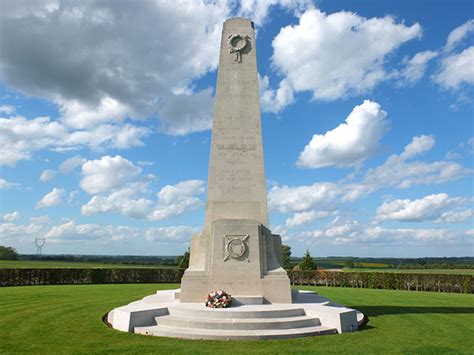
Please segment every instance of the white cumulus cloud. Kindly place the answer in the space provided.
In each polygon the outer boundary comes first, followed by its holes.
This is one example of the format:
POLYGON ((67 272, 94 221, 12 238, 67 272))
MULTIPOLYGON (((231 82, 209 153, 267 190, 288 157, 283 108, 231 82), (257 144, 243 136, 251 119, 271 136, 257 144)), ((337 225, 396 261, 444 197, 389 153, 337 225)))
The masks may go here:
POLYGON ((63 174, 67 174, 71 172, 76 168, 83 165, 82 164, 87 161, 86 160, 85 158, 79 155, 77 155, 67 159, 60 164, 59 169, 63 174))
POLYGON ((169 95, 166 99, 163 99, 163 104, 158 108, 158 112, 161 118, 161 131, 169 134, 178 136, 187 134, 194 131, 203 131, 212 128, 212 118, 214 102, 213 91, 212 87, 193 94, 182 93, 169 95))
POLYGON ((75 129, 91 129, 96 125, 106 124, 121 125, 124 121, 157 117, 166 126, 165 133, 180 134, 209 129, 208 111, 212 110, 212 97, 209 92, 195 91, 193 82, 217 67, 220 38, 223 21, 230 15, 231 5, 226 1, 210 1, 191 0, 183 2, 166 0, 130 2, 115 1, 107 2, 76 2, 60 1, 53 6, 48 2, 22 2, 6 0, 0 18, 2 28, 0 46, 0 74, 6 83, 24 93, 50 100, 58 105, 64 124, 75 129), (175 97, 176 88, 185 88, 200 101, 200 110, 196 111, 189 98, 175 97))
POLYGON ((50 149, 60 151, 64 151, 78 149, 85 146, 92 149, 111 148, 126 149, 135 146, 143 145, 141 140, 152 132, 148 128, 135 126, 127 124, 121 126, 108 124, 100 125, 84 130, 74 130, 67 127, 61 122, 52 120, 48 117, 39 117, 32 119, 27 119, 21 116, 17 116, 9 118, 0 118, 0 165, 15 166, 18 161, 31 159, 33 153, 43 149, 50 149))
POLYGON ((15 187, 20 185, 19 183, 11 182, 8 181, 2 178, 0 178, 0 189, 7 189, 15 187))
POLYGON ((400 85, 412 85, 422 78, 426 70, 428 64, 434 57, 438 56, 438 52, 428 50, 421 52, 417 53, 410 59, 405 61, 405 66, 401 72, 400 75, 401 78, 400 85))
POLYGON ((297 163, 299 167, 316 168, 331 166, 336 166, 340 167, 351 166, 361 163, 377 151, 379 147, 379 141, 388 129, 388 123, 385 119, 387 113, 383 111, 378 103, 366 100, 360 105, 355 107, 349 115, 344 123, 332 130, 327 132, 323 135, 315 134, 309 143, 300 154, 297 163))
MULTIPOLYGON (((315 100, 333 100, 350 95, 365 93, 376 85, 390 77, 390 73, 385 67, 385 57, 404 43, 421 36, 421 28, 419 24, 408 26, 402 23, 396 23, 393 17, 373 18, 368 19, 353 13, 343 11, 331 14, 327 14, 315 8, 307 9, 300 17, 298 24, 284 27, 274 39, 272 44, 274 49, 272 60, 275 69, 284 76, 285 85, 281 85, 276 93, 271 93, 270 98, 291 97, 288 93, 281 95, 277 92, 283 90, 296 92, 311 91, 315 100)), ((267 103, 265 107, 273 107, 267 103)))
POLYGON ((64 188, 59 188, 55 187, 52 191, 45 195, 36 205, 37 209, 41 208, 50 207, 56 206, 62 203, 65 192, 64 188))
POLYGON ((134 165, 133 163, 117 154, 115 157, 108 156, 104 156, 99 159, 86 161, 82 166, 82 173, 83 177, 80 183, 81 188, 89 194, 96 194, 108 191, 122 186, 136 176, 141 173, 142 169, 134 165))
POLYGON ((3 217, 3 221, 8 222, 12 222, 20 218, 21 215, 20 214, 18 211, 12 211, 14 212, 6 213, 3 217))
POLYGON ((47 182, 53 179, 55 175, 55 172, 53 170, 47 169, 49 170, 44 170, 41 174, 39 180, 42 182, 47 182))
POLYGON ((86 215, 95 215, 105 213, 115 213, 135 219, 161 220, 173 217, 202 206, 200 196, 204 191, 204 180, 189 180, 180 182, 175 185, 166 185, 158 192, 156 201, 151 200, 152 191, 150 184, 156 177, 152 175, 141 175, 142 169, 126 159, 119 156, 113 157, 105 156, 100 159, 84 163, 82 169, 83 178, 80 184, 85 191, 92 195, 91 199, 81 207, 81 214, 86 215))
POLYGON ((10 245, 15 241, 22 240, 27 244, 31 245, 33 238, 38 237, 41 233, 44 227, 44 223, 32 221, 31 223, 27 224, 16 224, 12 222, 0 223, 0 243, 10 245))
POLYGON ((152 201, 141 196, 148 194, 147 183, 136 182, 134 183, 130 183, 124 187, 113 191, 103 195, 94 195, 89 202, 81 207, 81 213, 84 215, 93 215, 110 212, 115 212, 128 217, 141 219, 145 218, 150 213, 152 206, 152 201))
POLYGON ((378 190, 389 187, 406 188, 416 185, 424 185, 439 184, 459 179, 471 175, 473 171, 456 162, 440 160, 442 161, 427 162, 422 160, 414 160, 414 158, 431 149, 435 142, 434 137, 423 135, 414 137, 410 143, 405 147, 403 152, 399 155, 393 154, 381 165, 377 167, 369 169, 364 175, 362 180, 358 182, 350 182, 345 185, 345 193, 342 200, 352 201, 378 190))
POLYGON ((110 121, 123 121, 130 110, 130 108, 116 100, 107 96, 101 98, 97 106, 93 108, 77 100, 71 100, 63 102, 61 106, 61 112, 63 120, 70 126, 79 129, 83 129, 102 123, 106 123, 110 121))
POLYGON ((306 240, 311 244, 313 239, 318 239, 318 243, 322 243, 336 245, 362 245, 366 247, 379 245, 404 247, 413 246, 431 246, 436 243, 441 247, 445 247, 455 241, 459 245, 463 245, 470 246, 470 230, 458 230, 442 228, 385 228, 377 225, 365 224, 354 220, 341 218, 338 217, 325 227, 314 230, 305 231, 292 236, 293 239, 306 240))
POLYGON ((277 113, 283 110, 287 106, 288 106, 294 102, 294 93, 291 87, 286 80, 282 80, 279 85, 278 89, 274 90, 270 88, 268 75, 263 77, 259 76, 260 100, 263 113, 264 112, 268 112, 277 113))
POLYGON ((271 7, 276 7, 278 6, 291 11, 298 13, 313 5, 311 0, 240 0, 240 7, 238 11, 238 15, 244 17, 251 18, 258 27, 264 23, 268 16, 271 7))
POLYGON ((52 122, 46 117, 39 117, 32 120, 28 120, 20 116, 9 118, 0 118, 0 165, 14 166, 18 160, 31 159, 31 152, 53 145, 60 141, 67 135, 67 131, 62 125, 57 122, 52 122))
POLYGON ((470 219, 474 216, 474 209, 469 209, 457 211, 448 211, 441 214, 439 218, 438 218, 433 222, 438 223, 458 223, 466 221, 470 219))
POLYGON ((193 234, 199 231, 201 227, 175 226, 171 226, 167 227, 151 227, 146 230, 145 235, 145 239, 149 241, 166 243, 169 242, 189 242, 191 239, 193 234))
POLYGON ((474 61, 474 45, 463 50, 462 52, 449 55, 441 60, 441 68, 438 73, 435 74, 433 78, 435 82, 445 89, 459 89, 463 83, 470 84, 474 84, 474 65, 472 64, 474 61))
POLYGON ((415 160, 416 157, 431 149, 435 142, 434 137, 423 135, 414 137, 399 155, 393 154, 382 164, 376 167, 368 169, 359 179, 355 176, 349 176, 339 182, 317 182, 311 185, 291 186, 275 184, 268 192, 268 204, 271 209, 283 213, 313 210, 320 212, 334 210, 346 203, 352 202, 380 190, 392 187, 404 189, 417 185, 428 185, 439 184, 460 179, 472 175, 473 171, 456 162, 443 160, 439 161, 429 162, 422 160, 415 160))
POLYGON ((334 214, 333 212, 325 211, 318 211, 313 210, 300 212, 295 213, 292 218, 287 219, 285 223, 286 227, 292 228, 307 224, 319 219, 322 219, 334 214))
POLYGON ((405 146, 403 153, 399 156, 401 160, 405 160, 414 156, 418 155, 427 151, 431 150, 435 143, 435 139, 431 136, 425 135, 417 136, 413 137, 411 142, 405 146))
POLYGON ((167 185, 160 190, 157 195, 158 199, 157 203, 149 217, 150 220, 160 220, 179 215, 187 211, 199 208, 203 203, 199 196, 204 193, 204 186, 205 182, 201 180, 186 180, 188 181, 183 181, 175 185, 167 185))
POLYGON ((384 203, 377 208, 377 212, 376 219, 381 220, 393 220, 409 222, 420 222, 428 220, 434 220, 440 217, 447 208, 463 202, 463 199, 450 197, 445 193, 429 195, 415 200, 406 199, 402 200, 398 199, 384 203))
POLYGON ((78 224, 73 220, 71 220, 54 226, 47 231, 44 236, 48 242, 55 243, 61 240, 76 241, 87 241, 100 239, 111 240, 122 240, 137 237, 140 233, 136 228, 120 225, 116 226, 110 225, 104 226, 96 224, 78 224))
POLYGON ((330 206, 342 192, 339 188, 337 184, 329 182, 325 182, 323 183, 316 183, 312 185, 307 185, 292 187, 284 185, 282 186, 275 186, 270 189, 268 195, 268 200, 269 208, 283 213, 290 212, 296 212, 310 209, 316 206, 320 207, 324 206, 325 207, 330 206))
POLYGON ((16 110, 14 106, 8 105, 0 105, 0 113, 2 113, 8 115, 9 115, 15 112, 16 110))
POLYGON ((445 46, 447 50, 451 50, 454 46, 458 44, 466 37, 472 32, 474 32, 474 20, 472 19, 471 19, 466 22, 460 26, 456 28, 449 34, 446 42, 446 46, 445 46))

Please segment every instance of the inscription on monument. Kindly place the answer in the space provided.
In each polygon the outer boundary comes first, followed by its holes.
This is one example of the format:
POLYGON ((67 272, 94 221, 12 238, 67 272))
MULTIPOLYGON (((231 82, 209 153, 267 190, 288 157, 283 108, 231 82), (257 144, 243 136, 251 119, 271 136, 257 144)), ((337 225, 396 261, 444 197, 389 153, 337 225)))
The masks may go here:
POLYGON ((215 136, 215 155, 226 165, 235 166, 245 164, 247 160, 246 157, 255 157, 258 151, 259 146, 257 145, 254 133, 253 135, 245 130, 240 130, 235 134, 226 134, 219 132, 220 134, 215 136))

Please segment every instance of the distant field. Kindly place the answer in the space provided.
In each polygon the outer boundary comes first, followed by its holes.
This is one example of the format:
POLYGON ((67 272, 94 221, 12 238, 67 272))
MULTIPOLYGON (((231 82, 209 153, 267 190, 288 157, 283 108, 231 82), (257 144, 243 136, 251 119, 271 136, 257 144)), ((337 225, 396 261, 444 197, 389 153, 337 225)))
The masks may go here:
POLYGON ((211 341, 189 340, 155 337, 120 332, 109 328, 101 322, 101 316, 113 308, 154 293, 159 289, 176 288, 180 285, 160 284, 123 285, 89 285, 10 287, 0 288, 0 354, 188 354, 385 354, 473 354, 474 347, 474 324, 473 295, 439 293, 320 287, 306 287, 343 304, 360 310, 369 316, 369 323, 363 330, 352 333, 285 340, 261 341, 211 341))
POLYGON ((318 267, 324 268, 327 269, 332 269, 343 268, 345 263, 345 261, 329 261, 325 259, 314 258, 314 260, 318 267))
MULTIPOLYGON (((346 261, 329 261, 325 259, 321 259, 315 258, 315 261, 318 266, 319 267, 327 269, 331 269, 344 268, 346 264, 346 261)), ((378 262, 363 262, 357 261, 356 264, 362 268, 388 268, 390 264, 378 262)))
MULTIPOLYGON (((0 268, 177 268, 174 266, 150 265, 110 263, 88 262, 74 262, 52 261, 38 261, 20 260, 21 261, 0 260, 0 268)), ((330 265, 345 272, 388 272, 411 273, 426 273, 449 274, 453 274, 474 275, 474 269, 398 269, 383 267, 375 267, 371 265, 380 265, 376 263, 363 263, 366 264, 371 264, 361 268, 343 268, 343 265, 338 266, 330 265)), ((320 267, 330 269, 326 265, 326 267, 319 265, 320 267)))
POLYGON ((429 273, 438 274, 453 274, 470 275, 474 275, 474 269, 405 269, 383 268, 345 268, 340 271, 349 272, 384 272, 407 273, 418 273, 431 274, 429 273))
POLYGON ((173 266, 149 265, 131 264, 123 264, 88 262, 74 262, 52 261, 39 261, 21 260, 17 261, 13 260, 0 260, 0 268, 176 268, 173 266))
POLYGON ((389 264, 382 263, 368 262, 359 262, 356 264, 361 266, 359 267, 366 268, 388 268, 389 266, 389 264))

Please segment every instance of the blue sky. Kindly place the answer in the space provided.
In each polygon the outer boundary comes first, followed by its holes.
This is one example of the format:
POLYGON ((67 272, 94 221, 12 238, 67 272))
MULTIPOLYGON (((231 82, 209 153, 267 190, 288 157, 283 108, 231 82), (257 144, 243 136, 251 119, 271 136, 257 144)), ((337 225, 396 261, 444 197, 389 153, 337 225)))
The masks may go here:
POLYGON ((202 228, 220 35, 224 19, 240 15, 254 19, 257 32, 257 56, 260 85, 264 147, 271 230, 280 234, 296 256, 309 249, 314 256, 473 256, 473 134, 474 32, 472 1, 393 1, 271 1, 230 2, 124 1, 117 2, 1 1, 0 19, 0 244, 16 247, 20 253, 34 253, 34 237, 47 238, 44 253, 157 255, 180 254, 188 247, 192 234, 202 228))

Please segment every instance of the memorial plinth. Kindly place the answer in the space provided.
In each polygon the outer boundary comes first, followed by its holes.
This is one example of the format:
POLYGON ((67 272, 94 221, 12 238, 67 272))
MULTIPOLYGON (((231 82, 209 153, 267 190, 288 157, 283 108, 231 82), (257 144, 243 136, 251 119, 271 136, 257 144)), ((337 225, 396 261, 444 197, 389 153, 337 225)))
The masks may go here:
POLYGON ((203 230, 192 238, 190 264, 182 279, 180 290, 160 291, 156 294, 113 310, 108 315, 107 320, 115 329, 149 335, 165 336, 196 339, 276 339, 339 333, 357 330, 363 319, 363 313, 335 304, 313 292, 292 291, 287 273, 282 267, 281 238, 268 230, 268 214, 261 125, 254 28, 251 20, 240 18, 225 20, 222 34, 210 157, 205 219, 203 230), (233 296, 231 307, 227 309, 208 309, 204 304, 208 293, 219 289, 225 290, 233 296))

